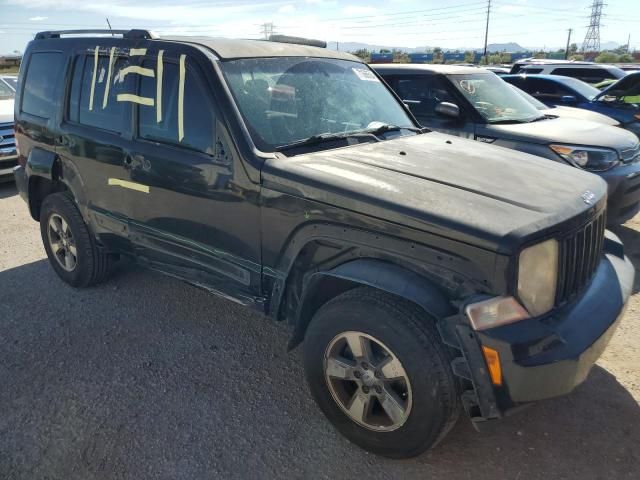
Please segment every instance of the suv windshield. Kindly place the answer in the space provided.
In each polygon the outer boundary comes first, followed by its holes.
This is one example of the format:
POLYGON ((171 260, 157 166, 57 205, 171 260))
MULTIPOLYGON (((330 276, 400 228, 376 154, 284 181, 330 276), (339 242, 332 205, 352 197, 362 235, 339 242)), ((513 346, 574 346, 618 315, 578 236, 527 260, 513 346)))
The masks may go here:
POLYGON ((220 63, 222 70, 240 111, 258 148, 264 151, 273 151, 280 147, 321 135, 356 133, 378 128, 382 125, 415 129, 415 125, 401 105, 366 65, 352 61, 320 58, 277 57, 234 60, 220 63))
POLYGON ((496 75, 492 74, 468 74, 452 75, 448 77, 453 84, 481 115, 489 123, 524 123, 540 119, 544 117, 532 103, 527 100, 496 75))

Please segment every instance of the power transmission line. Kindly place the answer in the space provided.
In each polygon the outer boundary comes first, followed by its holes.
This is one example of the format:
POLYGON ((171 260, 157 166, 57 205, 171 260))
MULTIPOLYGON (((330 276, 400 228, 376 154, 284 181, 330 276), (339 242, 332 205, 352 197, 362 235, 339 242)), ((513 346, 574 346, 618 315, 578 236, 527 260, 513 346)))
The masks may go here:
POLYGON ((602 9, 604 5, 603 0, 594 0, 591 9, 590 23, 582 47, 582 52, 596 52, 600 51, 600 22, 602 14, 602 9))

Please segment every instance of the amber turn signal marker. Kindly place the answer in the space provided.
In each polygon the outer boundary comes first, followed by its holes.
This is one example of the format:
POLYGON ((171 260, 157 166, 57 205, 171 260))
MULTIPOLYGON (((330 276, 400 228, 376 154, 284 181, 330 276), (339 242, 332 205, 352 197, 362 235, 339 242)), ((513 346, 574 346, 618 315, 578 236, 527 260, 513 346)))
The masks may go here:
POLYGON ((497 351, 491 348, 486 346, 482 346, 483 353, 487 364, 491 380, 494 385, 498 386, 502 386, 502 375, 499 355, 497 351))

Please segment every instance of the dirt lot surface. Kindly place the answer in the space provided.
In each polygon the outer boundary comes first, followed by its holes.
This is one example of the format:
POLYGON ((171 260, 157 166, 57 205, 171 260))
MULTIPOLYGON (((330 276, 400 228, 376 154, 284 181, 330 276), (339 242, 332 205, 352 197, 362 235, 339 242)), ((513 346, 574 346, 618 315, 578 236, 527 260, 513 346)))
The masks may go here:
MULTIPOLYGON (((485 426, 478 434, 464 417, 439 447, 413 460, 391 461, 365 453, 337 434, 315 406, 304 383, 299 351, 287 354, 288 329, 176 280, 131 267, 121 268, 105 285, 80 291, 61 283, 47 263, 38 230, 12 185, 0 186, 0 479, 70 479, 341 478, 510 479, 640 479, 640 279, 636 280, 635 293, 625 317, 610 346, 585 383, 569 396, 539 403, 520 414, 485 426)), ((640 217, 617 230, 638 270, 640 266, 640 217)))

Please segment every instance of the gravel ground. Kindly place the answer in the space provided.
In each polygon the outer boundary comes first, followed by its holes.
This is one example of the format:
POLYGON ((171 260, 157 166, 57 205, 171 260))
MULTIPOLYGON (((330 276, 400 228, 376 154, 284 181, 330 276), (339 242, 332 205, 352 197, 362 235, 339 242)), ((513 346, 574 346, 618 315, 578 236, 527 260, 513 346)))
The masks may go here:
MULTIPOLYGON (((586 382, 569 396, 542 402, 515 416, 485 426, 478 433, 464 417, 439 447, 417 458, 398 462, 373 456, 352 445, 335 432, 315 406, 304 383, 300 352, 286 353, 287 328, 171 278, 130 267, 120 268, 108 282, 96 288, 76 291, 61 282, 47 263, 37 227, 12 185, 0 186, 0 479, 83 479, 321 478, 538 479, 637 479, 640 474, 640 293, 635 293, 618 333, 586 382)), ((640 216, 619 230, 636 265, 640 269, 640 216)))

